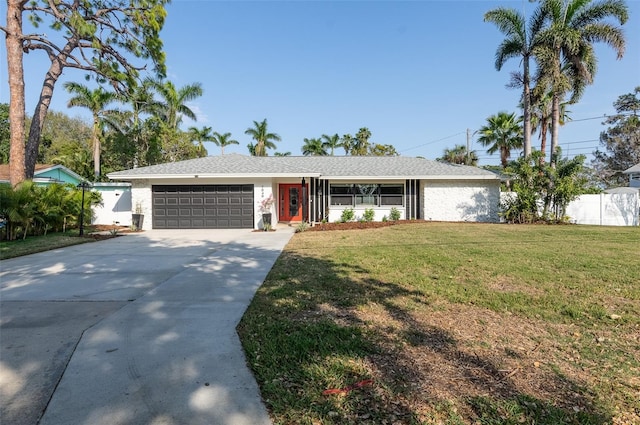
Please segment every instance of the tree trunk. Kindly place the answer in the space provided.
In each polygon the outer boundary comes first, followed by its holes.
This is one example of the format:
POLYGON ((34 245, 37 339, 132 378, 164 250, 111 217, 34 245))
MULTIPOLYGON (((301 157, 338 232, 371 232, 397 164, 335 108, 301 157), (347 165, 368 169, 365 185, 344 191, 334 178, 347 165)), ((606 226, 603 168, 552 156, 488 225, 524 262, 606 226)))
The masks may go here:
MULTIPOLYGON (((28 178, 32 178, 34 174, 39 148, 40 138, 44 123, 51 101, 55 85, 61 74, 63 69, 63 64, 62 53, 53 59, 51 65, 46 75, 38 102, 36 106, 30 128, 25 155, 25 173, 28 178)), ((66 44, 64 51, 69 51, 73 50, 73 46, 66 44)))
POLYGON ((557 158, 557 152, 556 152, 559 142, 558 138, 559 134, 560 108, 559 106, 560 102, 560 95, 554 92, 553 95, 552 101, 551 142, 550 165, 555 169, 557 158))
POLYGON ((540 147, 542 154, 540 158, 540 164, 542 165, 545 163, 546 147, 548 128, 548 118, 547 120, 546 118, 541 120, 540 131, 540 138, 541 142, 540 147))
POLYGON ((504 147, 501 147, 500 149, 501 163, 503 170, 507 168, 508 162, 508 148, 504 147))
POLYGON ((100 158, 101 154, 100 134, 100 126, 98 117, 94 117, 93 128, 93 150, 94 172, 94 180, 98 182, 101 168, 100 158))
POLYGON ((9 116, 10 126, 10 159, 9 164, 11 185, 15 186, 25 180, 26 176, 25 167, 25 94, 23 60, 22 25, 22 10, 25 0, 7 0, 7 26, 6 41, 8 74, 10 98, 9 116))
POLYGON ((531 155, 532 148, 531 147, 531 114, 530 89, 529 66, 529 58, 527 55, 524 59, 523 82, 523 104, 524 126, 523 130, 524 134, 524 153, 526 159, 531 155))

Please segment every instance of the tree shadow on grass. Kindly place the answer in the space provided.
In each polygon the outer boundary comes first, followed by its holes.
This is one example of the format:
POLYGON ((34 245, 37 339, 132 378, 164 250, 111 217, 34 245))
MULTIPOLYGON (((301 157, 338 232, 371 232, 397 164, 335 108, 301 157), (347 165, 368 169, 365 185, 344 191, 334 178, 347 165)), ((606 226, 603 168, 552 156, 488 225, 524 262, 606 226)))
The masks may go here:
POLYGON ((505 371, 496 356, 479 354, 445 328, 423 320, 425 312, 437 309, 425 293, 397 282, 384 282, 371 278, 369 270, 347 262, 336 262, 289 251, 282 254, 242 320, 239 330, 246 354, 263 391, 263 397, 278 423, 299 423, 305 417, 313 423, 421 423, 433 420, 447 420, 451 423, 465 423, 479 420, 483 423, 604 424, 611 420, 612 413, 598 406, 589 390, 571 379, 549 370, 544 372, 545 390, 531 395, 514 371, 505 371), (373 378, 373 384, 355 388, 348 386, 373 378), (347 389, 336 394, 323 395, 323 390, 332 388, 347 389))

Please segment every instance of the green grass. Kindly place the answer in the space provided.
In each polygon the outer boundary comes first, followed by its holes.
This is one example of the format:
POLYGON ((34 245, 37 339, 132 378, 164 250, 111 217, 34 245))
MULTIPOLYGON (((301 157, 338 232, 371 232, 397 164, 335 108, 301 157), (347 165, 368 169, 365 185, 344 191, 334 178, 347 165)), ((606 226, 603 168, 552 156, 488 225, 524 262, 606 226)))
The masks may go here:
POLYGON ((377 229, 296 234, 272 269, 264 285, 259 290, 238 328, 246 353, 276 424, 401 423, 473 423, 600 424, 639 420, 638 395, 640 391, 640 255, 640 229, 580 226, 527 226, 421 223, 377 229), (323 389, 342 388, 365 379, 374 379, 374 384, 336 396, 322 396, 323 389))
POLYGON ((24 240, 20 239, 12 241, 0 241, 0 260, 12 258, 31 254, 41 252, 94 241, 94 239, 88 238, 79 238, 76 232, 56 233, 52 233, 45 236, 34 236, 28 237, 24 240))

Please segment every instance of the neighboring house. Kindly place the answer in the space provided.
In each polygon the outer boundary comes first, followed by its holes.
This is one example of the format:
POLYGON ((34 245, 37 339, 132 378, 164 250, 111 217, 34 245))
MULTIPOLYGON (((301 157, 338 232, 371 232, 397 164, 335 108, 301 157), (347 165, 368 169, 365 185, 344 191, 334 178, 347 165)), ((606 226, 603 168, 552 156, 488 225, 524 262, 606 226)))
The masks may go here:
MULTIPOLYGON (((39 185, 46 185, 54 183, 64 184, 68 183, 76 185, 85 180, 82 177, 66 167, 62 165, 38 164, 35 167, 33 182, 39 185)), ((10 183, 9 164, 0 164, 0 183, 10 183)))
POLYGON ((262 228, 262 212, 271 213, 277 222, 307 222, 338 221, 344 209, 353 208, 357 217, 362 217, 365 209, 372 208, 378 221, 389 216, 392 208, 399 209, 402 218, 447 221, 474 221, 497 222, 500 191, 500 180, 496 174, 474 167, 447 164, 420 158, 400 157, 319 156, 299 157, 257 157, 234 154, 221 156, 213 156, 110 173, 108 177, 114 180, 130 181, 132 185, 132 203, 146 214, 143 228, 262 228), (269 211, 261 211, 260 203, 271 195, 276 201, 269 211))
POLYGON ((629 187, 633 187, 640 188, 640 163, 635 165, 624 171, 624 174, 628 174, 629 176, 629 187))
MULTIPOLYGON (((91 183, 91 189, 100 193, 102 197, 102 203, 93 207, 94 215, 92 220, 92 224, 106 224, 110 225, 116 223, 120 225, 127 226, 131 225, 131 213, 132 211, 130 183, 123 183, 110 182, 106 183, 91 183)), ((33 181, 40 186, 45 186, 53 183, 77 185, 86 179, 62 165, 36 164, 33 181)), ((0 164, 0 183, 9 183, 9 164, 0 164)))

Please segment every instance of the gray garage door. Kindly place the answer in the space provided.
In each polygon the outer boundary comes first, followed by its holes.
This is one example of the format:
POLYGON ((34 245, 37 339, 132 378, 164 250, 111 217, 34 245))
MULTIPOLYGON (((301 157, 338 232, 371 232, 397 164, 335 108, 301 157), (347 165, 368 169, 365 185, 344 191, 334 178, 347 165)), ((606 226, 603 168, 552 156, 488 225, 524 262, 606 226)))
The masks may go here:
POLYGON ((154 229, 184 229, 205 228, 209 229, 224 228, 254 228, 254 208, 253 185, 158 185, 152 187, 153 214, 152 219, 154 229))

